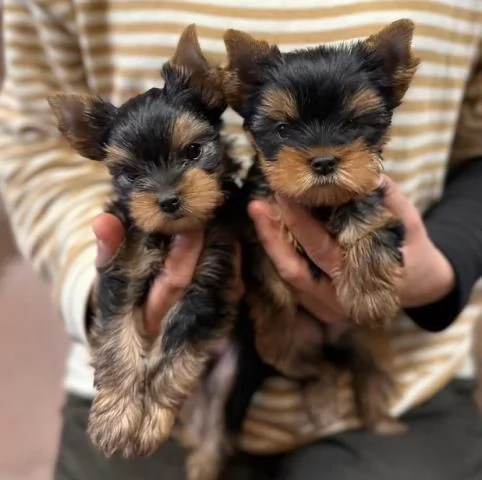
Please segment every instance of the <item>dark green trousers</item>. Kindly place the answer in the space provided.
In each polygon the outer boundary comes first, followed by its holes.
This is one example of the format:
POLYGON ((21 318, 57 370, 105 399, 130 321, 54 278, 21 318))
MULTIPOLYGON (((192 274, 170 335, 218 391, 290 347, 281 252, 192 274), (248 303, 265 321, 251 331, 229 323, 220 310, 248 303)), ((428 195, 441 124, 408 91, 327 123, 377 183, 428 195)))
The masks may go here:
MULTIPOLYGON (((271 457, 258 457, 242 455, 235 459, 225 475, 228 480, 268 479, 273 480, 482 480, 482 421, 472 400, 472 382, 458 380, 453 382, 432 399, 403 417, 411 429, 407 435, 395 437, 378 437, 363 431, 357 431, 340 434, 286 455, 271 457)), ((94 449, 85 433, 90 403, 84 399, 69 395, 63 413, 63 426, 54 480, 184 480, 184 451, 174 442, 168 443, 153 456, 147 459, 128 461, 118 458, 107 460, 94 449)))

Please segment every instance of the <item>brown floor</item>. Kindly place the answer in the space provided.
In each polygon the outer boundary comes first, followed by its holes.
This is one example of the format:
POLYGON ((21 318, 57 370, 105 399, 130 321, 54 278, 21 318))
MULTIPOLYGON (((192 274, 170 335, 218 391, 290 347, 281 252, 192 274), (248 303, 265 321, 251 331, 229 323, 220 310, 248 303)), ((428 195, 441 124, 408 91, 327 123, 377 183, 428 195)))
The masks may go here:
POLYGON ((52 462, 54 458, 59 426, 59 412, 62 402, 62 377, 64 369, 67 340, 61 322, 55 314, 50 302, 50 291, 15 253, 5 223, 0 221, 0 312, 0 480, 50 480, 52 476, 52 462))

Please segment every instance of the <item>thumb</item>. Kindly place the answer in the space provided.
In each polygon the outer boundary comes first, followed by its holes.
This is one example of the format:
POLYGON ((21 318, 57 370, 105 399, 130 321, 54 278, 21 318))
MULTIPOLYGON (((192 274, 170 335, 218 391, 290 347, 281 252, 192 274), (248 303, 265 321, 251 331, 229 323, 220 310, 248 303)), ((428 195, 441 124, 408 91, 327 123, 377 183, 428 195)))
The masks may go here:
POLYGON ((96 267, 101 268, 107 264, 115 255, 119 249, 125 236, 124 228, 121 221, 115 216, 111 214, 101 214, 95 218, 93 226, 94 233, 97 239, 97 250, 96 267))
POLYGON ((423 226, 423 222, 419 212, 415 206, 402 191, 399 185, 396 184, 391 178, 386 175, 382 175, 380 186, 384 192, 384 203, 386 207, 391 213, 402 221, 405 227, 407 236, 413 235, 414 233, 418 233, 423 226))
POLYGON ((307 210, 302 206, 293 201, 278 195, 277 200, 280 207, 284 222, 310 258, 317 266, 327 274, 331 276, 333 271, 337 269, 342 259, 342 254, 340 249, 336 242, 323 226, 320 221, 315 220, 307 210))

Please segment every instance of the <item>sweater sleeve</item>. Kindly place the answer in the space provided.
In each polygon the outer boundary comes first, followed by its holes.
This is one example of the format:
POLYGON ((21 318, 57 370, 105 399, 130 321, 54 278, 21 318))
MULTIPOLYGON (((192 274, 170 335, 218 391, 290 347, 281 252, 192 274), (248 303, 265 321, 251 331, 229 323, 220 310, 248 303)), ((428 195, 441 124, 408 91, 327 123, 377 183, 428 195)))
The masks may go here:
POLYGON ((443 198, 427 214, 425 223, 429 235, 434 243, 446 257, 454 269, 456 280, 456 287, 449 295, 433 304, 417 308, 407 309, 406 312, 420 327, 430 331, 441 331, 452 323, 467 304, 474 285, 482 274, 482 157, 461 165, 449 177, 443 198))
POLYGON ((482 275, 482 61, 480 53, 466 91, 461 110, 450 163, 451 169, 448 175, 442 199, 428 211, 425 217, 426 228, 431 239, 452 265, 456 278, 456 286, 451 293, 434 304, 405 310, 412 320, 422 328, 431 331, 440 331, 446 328, 453 322, 468 303, 474 285, 482 275))
POLYGON ((1 193, 17 244, 23 256, 52 284, 55 304, 65 322, 71 338, 77 341, 86 341, 85 320, 87 302, 95 276, 95 240, 91 227, 93 218, 101 211, 110 190, 110 184, 103 166, 81 158, 66 146, 58 133, 45 98, 47 94, 60 90, 87 91, 80 49, 75 32, 74 13, 69 2, 17 0, 6 0, 4 6, 5 77, 4 86, 0 99, 0 146, 1 150, 0 169, 1 193))

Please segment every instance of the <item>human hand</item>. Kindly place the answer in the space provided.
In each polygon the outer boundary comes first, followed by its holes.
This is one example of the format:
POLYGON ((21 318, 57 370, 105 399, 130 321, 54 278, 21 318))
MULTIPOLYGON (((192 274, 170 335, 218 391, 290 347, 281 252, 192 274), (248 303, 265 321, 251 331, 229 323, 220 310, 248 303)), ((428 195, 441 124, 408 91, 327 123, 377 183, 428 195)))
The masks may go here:
POLYGON ((299 304, 319 320, 328 323, 335 323, 348 319, 346 314, 338 301, 334 287, 329 277, 331 272, 341 263, 341 252, 335 241, 321 225, 313 219, 306 209, 290 201, 279 198, 277 208, 263 201, 256 200, 251 202, 248 208, 248 212, 254 223, 260 241, 266 252, 273 262, 282 278, 293 287, 298 299, 299 304), (291 244, 286 233, 281 224, 281 219, 303 247, 306 253, 317 266, 327 275, 318 281, 314 280, 309 270, 306 260, 301 257, 291 244))
MULTIPOLYGON (((341 250, 334 240, 318 221, 314 220, 305 208, 287 199, 277 196, 278 212, 266 202, 252 201, 249 207, 249 213, 254 222, 260 240, 282 277, 291 284, 298 296, 300 304, 319 320, 330 323, 346 320, 346 315, 337 299, 335 289, 329 279, 339 266, 341 261, 341 250), (320 281, 313 280, 305 260, 294 250, 280 224, 280 217, 301 245, 310 258, 327 276, 320 281)), ((454 272, 449 262, 430 240, 420 215, 414 206, 394 182, 386 176, 382 176, 381 184, 386 190, 386 207, 404 223, 406 230, 405 242, 402 250, 405 263, 402 277, 399 281, 399 291, 402 307, 415 307, 430 304, 444 297, 453 289, 455 280, 454 272)))
POLYGON ((455 273, 451 264, 443 254, 433 243, 429 237, 422 218, 420 214, 413 204, 403 193, 398 185, 384 174, 381 185, 386 189, 385 205, 394 215, 401 219, 405 226, 405 242, 402 250, 404 257, 404 274, 400 281, 400 295, 402 306, 408 308, 421 307, 435 302, 443 298, 455 288, 455 273))
MULTIPOLYGON (((195 271, 203 246, 204 234, 203 230, 199 230, 179 235, 174 239, 173 246, 166 259, 163 270, 158 276, 150 290, 144 308, 144 328, 148 335, 155 336, 159 333, 162 320, 168 312, 182 297, 186 289, 192 282, 195 271)), ((123 242, 125 234, 124 228, 120 220, 112 214, 102 214, 95 218, 93 228, 97 239, 98 251, 95 267, 99 268, 107 264, 115 255, 123 242)), ((230 298, 234 302, 239 301, 243 294, 243 286, 240 274, 240 253, 238 248, 236 254, 236 276, 230 298)), ((99 278, 97 278, 94 288, 94 295, 97 288, 99 278)))

